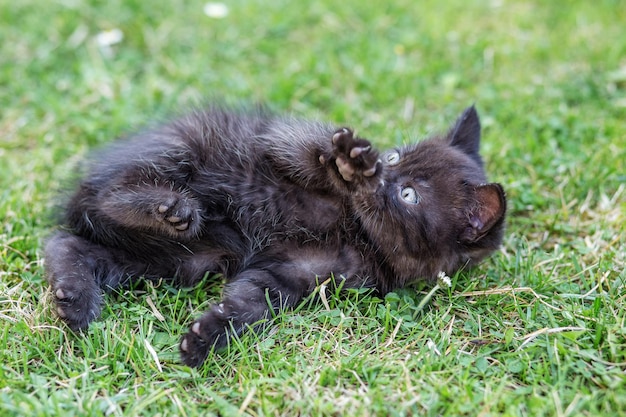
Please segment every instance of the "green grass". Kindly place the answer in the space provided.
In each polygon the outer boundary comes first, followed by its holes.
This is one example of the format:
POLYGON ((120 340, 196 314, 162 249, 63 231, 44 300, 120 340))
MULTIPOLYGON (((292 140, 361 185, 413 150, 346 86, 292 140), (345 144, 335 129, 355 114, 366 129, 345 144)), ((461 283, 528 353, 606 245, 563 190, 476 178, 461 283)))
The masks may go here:
POLYGON ((25 416, 172 415, 272 415, 589 416, 626 414, 626 167, 626 8, 621 1, 423 1, 365 2, 356 0, 304 2, 245 0, 228 1, 229 16, 218 20, 204 16, 202 1, 0 1, 0 414, 25 416), (437 292, 423 310, 418 307, 429 288, 405 289, 382 298, 360 291, 327 295, 328 305, 307 302, 295 311, 284 311, 264 335, 245 335, 221 355, 211 356, 203 368, 195 371, 178 363, 177 342, 189 324, 220 292, 220 283, 209 280, 195 289, 179 290, 162 283, 111 295, 102 316, 84 335, 72 334, 55 316, 43 275, 42 241, 54 226, 48 217, 57 196, 86 152, 148 122, 204 101, 218 97, 233 102, 267 101, 274 109, 351 125, 383 147, 414 140, 447 127, 464 107, 476 102, 484 124, 483 152, 491 178, 505 185, 510 203, 508 231, 502 250, 478 268, 453 276, 453 288, 437 292), (124 33, 124 40, 105 51, 95 43, 96 34, 116 27, 124 33))

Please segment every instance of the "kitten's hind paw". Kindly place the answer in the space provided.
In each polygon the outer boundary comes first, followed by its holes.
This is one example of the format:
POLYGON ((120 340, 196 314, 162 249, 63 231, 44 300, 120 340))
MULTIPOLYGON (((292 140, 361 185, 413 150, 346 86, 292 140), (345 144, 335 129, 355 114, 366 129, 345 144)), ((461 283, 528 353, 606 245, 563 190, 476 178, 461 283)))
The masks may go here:
POLYGON ((163 201, 156 207, 155 216, 159 222, 166 226, 170 234, 175 236, 181 233, 194 233, 200 221, 200 210, 195 201, 175 193, 169 198, 163 201))
POLYGON ((373 149, 369 141, 356 137, 350 129, 342 128, 335 132, 332 138, 333 148, 333 154, 338 171, 344 181, 350 182, 354 182, 360 179, 366 180, 373 177, 380 172, 382 164, 377 151, 373 149))
POLYGON ((102 271, 110 255, 107 250, 96 245, 80 237, 64 232, 58 232, 50 238, 45 247, 45 256, 46 278, 50 284, 55 303, 58 316, 64 320, 72 330, 80 330, 88 327, 89 323, 99 316, 102 308, 103 294, 96 280, 96 270, 102 271))
POLYGON ((89 323, 99 316, 101 311, 102 297, 101 291, 97 287, 77 289, 67 285, 58 285, 53 287, 53 291, 56 301, 56 310, 58 315, 72 330, 76 331, 84 329, 88 327, 89 323))

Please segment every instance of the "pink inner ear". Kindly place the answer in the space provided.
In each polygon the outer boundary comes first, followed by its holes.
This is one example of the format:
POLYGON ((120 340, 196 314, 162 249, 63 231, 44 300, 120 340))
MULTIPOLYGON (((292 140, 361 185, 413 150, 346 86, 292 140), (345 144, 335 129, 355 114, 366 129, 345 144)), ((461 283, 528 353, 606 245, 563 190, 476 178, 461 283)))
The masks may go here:
POLYGON ((476 187, 476 195, 480 205, 476 214, 472 218, 472 226, 478 228, 479 230, 491 228, 495 222, 497 222, 504 213, 504 198, 502 188, 496 184, 488 184, 476 187), (474 226, 474 218, 477 224, 474 226))
POLYGON ((469 228, 465 231, 463 235, 467 240, 472 241, 478 240, 492 228, 502 217, 505 211, 505 200, 503 188, 498 184, 486 184, 475 188, 477 205, 470 214, 469 219, 469 228))
POLYGON ((478 241, 491 230, 491 229, 504 215, 506 208, 506 202, 504 192, 500 185, 495 183, 478 186, 475 189, 476 205, 469 214, 468 223, 468 227, 461 234, 460 238, 464 241, 469 243, 478 241))

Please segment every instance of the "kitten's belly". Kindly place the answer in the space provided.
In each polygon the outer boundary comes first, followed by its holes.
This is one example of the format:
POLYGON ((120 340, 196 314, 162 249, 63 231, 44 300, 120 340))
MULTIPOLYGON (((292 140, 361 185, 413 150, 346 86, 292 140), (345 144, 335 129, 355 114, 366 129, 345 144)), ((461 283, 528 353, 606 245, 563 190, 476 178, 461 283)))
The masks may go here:
POLYGON ((254 199, 246 199, 240 202, 239 208, 233 212, 234 221, 239 224, 244 234, 263 239, 270 236, 283 235, 291 238, 300 235, 323 235, 334 231, 341 227, 344 212, 341 198, 300 189, 283 192, 277 189, 268 197, 257 194, 254 199))
POLYGON ((340 226, 344 209, 341 201, 336 197, 311 193, 307 193, 305 198, 300 198, 297 204, 294 205, 293 216, 293 222, 302 227, 313 232, 327 233, 335 230, 340 226))

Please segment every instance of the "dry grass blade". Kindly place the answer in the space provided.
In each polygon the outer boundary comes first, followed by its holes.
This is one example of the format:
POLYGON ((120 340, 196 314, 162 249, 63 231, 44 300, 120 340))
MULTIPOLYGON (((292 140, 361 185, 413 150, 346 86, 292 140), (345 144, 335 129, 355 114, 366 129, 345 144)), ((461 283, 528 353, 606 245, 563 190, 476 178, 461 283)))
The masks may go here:
POLYGON ((521 350, 528 344, 537 337, 546 334, 551 334, 563 332, 578 331, 587 331, 588 329, 580 327, 566 326, 568 327, 548 328, 544 328, 536 331, 521 338, 524 340, 517 350, 521 350))

